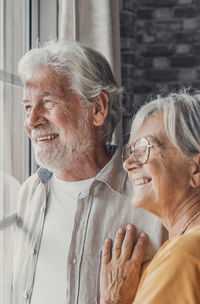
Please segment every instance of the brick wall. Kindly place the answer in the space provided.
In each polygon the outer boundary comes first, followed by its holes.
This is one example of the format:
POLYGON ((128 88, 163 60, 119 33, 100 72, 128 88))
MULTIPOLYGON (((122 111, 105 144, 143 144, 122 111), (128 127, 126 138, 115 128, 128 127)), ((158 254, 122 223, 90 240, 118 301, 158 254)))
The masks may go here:
POLYGON ((122 83, 125 89, 123 101, 125 110, 123 118, 124 136, 128 135, 131 122, 131 118, 141 104, 151 96, 164 92, 176 90, 184 86, 190 86, 200 88, 200 0, 119 0, 120 6, 121 55, 122 73, 122 83))

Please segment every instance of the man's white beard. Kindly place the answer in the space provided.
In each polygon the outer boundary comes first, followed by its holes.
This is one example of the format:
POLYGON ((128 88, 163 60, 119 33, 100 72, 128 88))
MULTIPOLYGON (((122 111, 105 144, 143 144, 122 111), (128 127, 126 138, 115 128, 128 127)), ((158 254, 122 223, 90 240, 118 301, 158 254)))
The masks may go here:
POLYGON ((35 130, 33 137, 46 134, 59 134, 58 141, 56 139, 48 144, 39 146, 41 145, 33 142, 35 158, 37 163, 41 166, 46 168, 51 171, 68 171, 73 169, 77 166, 77 162, 84 158, 93 148, 93 138, 90 126, 89 126, 87 113, 84 113, 80 120, 79 120, 77 129, 73 129, 73 133, 69 133, 65 138, 61 138, 59 129, 51 125, 46 125, 42 126, 35 130))

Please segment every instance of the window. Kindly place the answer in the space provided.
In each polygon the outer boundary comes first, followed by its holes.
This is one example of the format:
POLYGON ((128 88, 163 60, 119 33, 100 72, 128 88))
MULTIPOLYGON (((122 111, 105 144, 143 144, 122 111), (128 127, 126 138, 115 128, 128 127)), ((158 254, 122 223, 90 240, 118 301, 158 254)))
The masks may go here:
POLYGON ((23 117, 20 102, 23 92, 21 81, 17 75, 17 63, 19 59, 24 52, 25 38, 23 34, 25 26, 24 22, 25 10, 24 4, 22 1, 0 0, 0 27, 1 31, 0 36, 0 48, 1 52, 0 59, 0 94, 1 98, 0 102, 1 122, 1 132, 0 136, 1 154, 1 169, 15 176, 21 182, 23 178, 23 171, 22 167, 23 159, 23 135, 22 131, 23 127, 23 117))
POLYGON ((30 142, 23 129, 23 111, 21 103, 23 96, 23 86, 17 74, 17 70, 18 62, 24 53, 33 46, 34 47, 38 41, 42 44, 48 40, 57 37, 58 27, 58 1, 50 0, 0 0, 0 90, 0 166, 2 170, 14 176, 21 182, 36 170, 36 164, 33 155, 30 142))
MULTIPOLYGON (((34 46, 38 39, 42 45, 47 40, 57 37, 58 25, 57 27, 58 4, 56 0, 0 0, 0 170, 8 173, 13 176, 21 183, 31 174, 35 171, 37 167, 33 155, 30 141, 24 131, 24 115, 21 101, 23 98, 23 85, 17 73, 18 62, 24 53, 34 46)), ((10 303, 10 297, 11 295, 9 286, 12 278, 12 272, 10 268, 12 264, 13 226, 4 231, 0 231, 0 291, 0 303, 10 303)), ((14 184, 17 190, 18 183, 10 178, 8 181, 14 181, 11 185, 7 182, 6 176, 0 172, 0 219, 7 215, 16 211, 16 195, 17 191, 14 191, 14 184)))

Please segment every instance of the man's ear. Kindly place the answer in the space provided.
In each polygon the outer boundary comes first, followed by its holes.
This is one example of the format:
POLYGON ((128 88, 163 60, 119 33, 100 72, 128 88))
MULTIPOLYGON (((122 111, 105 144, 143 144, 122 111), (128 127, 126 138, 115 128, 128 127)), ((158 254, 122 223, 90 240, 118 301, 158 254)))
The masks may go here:
POLYGON ((194 162, 192 166, 192 172, 191 176, 190 181, 191 186, 194 188, 200 187, 200 153, 198 154, 193 158, 194 162))
POLYGON ((96 126, 101 126, 103 125, 106 118, 108 114, 108 107, 109 99, 107 94, 106 93, 102 91, 97 97, 94 103, 94 105, 92 109, 93 120, 93 124, 96 126))

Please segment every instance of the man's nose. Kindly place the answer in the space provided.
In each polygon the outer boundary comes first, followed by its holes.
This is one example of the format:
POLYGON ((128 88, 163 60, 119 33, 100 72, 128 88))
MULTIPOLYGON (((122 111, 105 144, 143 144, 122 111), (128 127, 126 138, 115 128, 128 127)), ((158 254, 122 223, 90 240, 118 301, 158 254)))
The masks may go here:
POLYGON ((26 120, 28 127, 31 129, 37 128, 39 126, 43 125, 47 123, 47 119, 44 115, 44 114, 40 109, 39 107, 33 107, 30 112, 29 115, 26 120))

